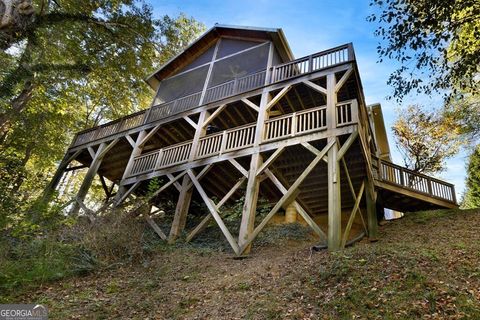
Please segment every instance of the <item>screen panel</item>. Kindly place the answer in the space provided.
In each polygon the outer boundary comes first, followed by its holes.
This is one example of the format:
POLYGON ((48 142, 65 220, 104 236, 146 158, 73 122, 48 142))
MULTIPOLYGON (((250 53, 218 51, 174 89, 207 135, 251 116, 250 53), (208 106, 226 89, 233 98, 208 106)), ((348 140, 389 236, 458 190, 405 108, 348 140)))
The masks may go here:
POLYGON ((204 66, 170 78, 164 79, 160 84, 159 90, 156 101, 156 104, 164 103, 195 93, 202 91, 205 82, 209 67, 209 65, 204 66))
POLYGON ((189 70, 209 62, 212 60, 216 45, 214 44, 202 54, 194 60, 194 61, 183 68, 177 73, 180 73, 189 70))
POLYGON ((267 43, 259 47, 221 60, 215 62, 212 71, 209 87, 212 87, 228 81, 260 71, 266 68, 268 59, 269 48, 269 44, 267 43))
POLYGON ((240 40, 234 39, 222 38, 220 43, 216 57, 216 59, 222 58, 224 57, 235 53, 255 46, 260 44, 260 42, 240 40))

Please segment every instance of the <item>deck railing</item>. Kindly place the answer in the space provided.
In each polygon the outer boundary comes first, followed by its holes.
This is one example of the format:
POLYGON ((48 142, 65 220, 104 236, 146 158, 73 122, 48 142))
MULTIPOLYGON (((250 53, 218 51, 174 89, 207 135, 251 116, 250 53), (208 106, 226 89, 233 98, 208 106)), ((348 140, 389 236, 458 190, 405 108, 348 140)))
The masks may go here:
POLYGON ((75 137, 72 146, 76 146, 109 136, 131 129, 136 127, 142 124, 144 119, 145 114, 145 110, 129 115, 125 117, 102 125, 79 132, 75 137))
POLYGON ((337 104, 336 115, 336 122, 337 126, 341 126, 353 124, 358 122, 358 111, 357 100, 353 100, 347 101, 337 104))
MULTIPOLYGON (((255 139, 255 133, 256 123, 253 123, 245 125, 205 136, 199 139, 198 146, 196 153, 192 155, 192 149, 193 141, 188 141, 141 155, 136 157, 129 175, 132 176, 184 163, 193 157, 194 160, 210 157, 253 146, 255 139)), ((321 131, 327 129, 327 119, 326 106, 322 106, 278 117, 265 121, 265 135, 260 143, 265 143, 298 135, 321 131)), ((338 103, 337 108, 347 105, 351 107, 356 107, 356 100, 351 100, 353 101, 338 103)))
POLYGON ((202 92, 199 92, 183 97, 173 101, 152 107, 148 118, 147 123, 162 119, 172 115, 177 114, 190 109, 194 108, 198 106, 200 102, 202 92))
POLYGON ((421 193, 450 202, 456 203, 456 199, 454 186, 448 183, 413 171, 386 161, 379 160, 380 164, 379 171, 379 177, 382 181, 421 193))
MULTIPOLYGON (((78 133, 72 144, 73 147, 115 134, 144 124, 160 120, 171 116, 197 107, 204 104, 223 99, 227 97, 242 93, 262 87, 266 85, 278 82, 302 75, 328 68, 354 60, 353 47, 349 44, 341 46, 317 53, 272 67, 269 71, 271 75, 269 79, 265 79, 268 71, 264 70, 229 81, 207 89, 202 100, 202 92, 198 92, 160 105, 153 106, 148 113, 148 119, 144 120, 145 110, 118 120, 113 121, 101 126, 95 127, 78 133), (135 121, 130 119, 135 117, 135 121)), ((339 123, 347 124, 350 114, 346 109, 347 120, 339 117, 339 123)))
POLYGON ((255 89, 261 87, 265 85, 265 80, 266 72, 267 71, 263 70, 243 77, 235 78, 235 79, 218 85, 207 89, 203 101, 204 104, 223 99, 223 98, 255 89))
POLYGON ((313 72, 347 62, 353 60, 353 50, 350 45, 347 44, 311 55, 272 67, 271 83, 277 82, 292 78, 301 75, 313 72))

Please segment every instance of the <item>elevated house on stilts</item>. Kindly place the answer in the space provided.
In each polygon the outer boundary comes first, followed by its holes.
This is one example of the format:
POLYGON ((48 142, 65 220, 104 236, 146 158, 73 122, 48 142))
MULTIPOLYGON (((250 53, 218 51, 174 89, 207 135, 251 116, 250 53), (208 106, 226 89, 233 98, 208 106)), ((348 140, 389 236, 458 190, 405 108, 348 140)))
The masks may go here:
MULTIPOLYGON (((151 198, 151 205, 162 202, 164 196, 175 197, 177 203, 168 236, 172 242, 184 230, 189 242, 214 219, 237 256, 246 253, 257 236, 273 217, 286 210, 288 221, 298 219, 307 224, 332 251, 342 248, 349 239, 356 237, 351 231, 354 225, 371 238, 376 238, 378 218, 384 207, 402 211, 412 211, 431 208, 452 208, 457 206, 454 185, 417 173, 392 163, 380 105, 367 106, 365 100, 352 44, 346 44, 295 60, 281 29, 272 29, 216 25, 191 45, 147 78, 147 82, 155 92, 151 107, 123 118, 80 132, 75 137, 49 187, 53 191, 73 159, 89 169, 76 196, 73 211, 88 210, 84 201, 94 178, 99 175, 105 185, 108 180, 118 189, 114 197, 107 187, 106 196, 114 198, 113 205, 119 205, 130 197, 144 194, 150 180, 160 176, 163 183, 151 198), (222 219, 221 207, 244 196, 244 205, 238 234, 232 234, 222 219), (192 199, 205 204, 209 212, 196 227, 185 230, 192 199), (260 197, 270 200, 272 208, 262 221, 255 223, 257 202, 260 197)), ((163 238, 167 238, 167 230, 161 230, 153 221, 149 220, 163 238)))

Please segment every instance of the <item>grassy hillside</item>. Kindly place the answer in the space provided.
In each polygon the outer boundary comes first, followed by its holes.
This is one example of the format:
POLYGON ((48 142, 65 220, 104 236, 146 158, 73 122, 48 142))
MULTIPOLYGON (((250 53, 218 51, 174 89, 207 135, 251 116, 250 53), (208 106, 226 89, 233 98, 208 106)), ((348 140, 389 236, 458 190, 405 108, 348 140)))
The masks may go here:
POLYGON ((309 248, 313 242, 295 240, 277 241, 274 245, 255 247, 249 259, 235 260, 228 251, 218 251, 210 248, 162 246, 147 259, 127 266, 114 267, 82 277, 76 277, 51 283, 30 291, 11 295, 8 300, 20 302, 36 302, 48 305, 52 319, 76 318, 81 319, 123 318, 140 319, 357 319, 480 319, 480 211, 437 211, 409 214, 404 218, 380 227, 380 241, 375 243, 361 242, 345 251, 332 254, 326 252, 312 253, 309 248))

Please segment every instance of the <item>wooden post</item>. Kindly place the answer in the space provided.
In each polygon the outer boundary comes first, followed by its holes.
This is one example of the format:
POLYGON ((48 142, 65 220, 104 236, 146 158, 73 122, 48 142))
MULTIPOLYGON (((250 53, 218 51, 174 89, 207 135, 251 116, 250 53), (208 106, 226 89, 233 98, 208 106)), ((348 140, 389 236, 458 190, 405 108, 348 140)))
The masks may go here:
POLYGON ((77 214, 81 207, 79 202, 83 202, 85 199, 89 189, 93 181, 102 162, 102 156, 101 158, 102 151, 107 147, 106 143, 101 143, 97 150, 90 166, 78 192, 76 198, 77 201, 74 203, 70 213, 73 214, 77 214))
POLYGON ((73 155, 71 155, 67 153, 62 160, 59 165, 55 173, 50 182, 45 189, 43 193, 41 198, 41 202, 45 203, 49 202, 63 175, 67 167, 81 152, 81 150, 78 150, 80 151, 76 151, 73 155))
MULTIPOLYGON (((327 138, 330 143, 333 139, 335 143, 328 151, 328 204, 328 249, 331 251, 339 250, 341 246, 341 192, 340 169, 338 159, 338 145, 336 142, 336 137, 327 138)), ((337 97, 335 91, 336 82, 335 73, 327 74, 327 126, 328 130, 332 129, 336 127, 336 107, 337 97)))
MULTIPOLYGON (((143 149, 143 145, 140 145, 143 140, 147 134, 146 131, 142 130, 144 131, 139 132, 138 136, 133 147, 129 160, 125 169, 122 177, 122 181, 127 178, 130 172, 134 162, 135 157, 140 155, 143 149)), ((121 200, 124 194, 127 190, 127 188, 120 182, 118 190, 114 200, 114 205, 117 206, 121 203, 121 200)))
POLYGON ((297 212, 295 204, 295 202, 291 202, 286 208, 285 213, 285 223, 295 223, 297 220, 297 212))
MULTIPOLYGON (((260 181, 257 176, 257 172, 263 163, 263 158, 259 152, 252 154, 248 176, 248 180, 245 195, 245 200, 243 209, 240 229, 239 234, 239 246, 242 247, 250 236, 254 229, 254 226, 260 181)), ((265 89, 262 94, 258 116, 255 134, 254 147, 258 147, 263 139, 264 135, 265 120, 269 119, 267 110, 268 106, 268 102, 270 98, 270 95, 265 89)), ((244 254, 248 254, 250 250, 250 245, 243 252, 244 254)))
MULTIPOLYGON (((239 246, 241 247, 245 242, 254 229, 254 225, 256 213, 256 209, 258 197, 260 182, 256 175, 258 168, 262 165, 263 161, 262 157, 258 152, 252 155, 248 177, 247 187, 245 193, 245 200, 243 208, 242 216, 239 234, 239 246)), ((250 245, 243 253, 248 254, 250 250, 250 245)))
POLYGON ((368 228, 368 236, 371 241, 376 241, 378 238, 378 224, 376 208, 376 201, 374 192, 374 188, 371 181, 368 181, 369 186, 365 190, 366 199, 368 228))
POLYGON ((183 179, 180 192, 178 201, 176 207, 174 219, 170 230, 169 239, 168 238, 169 243, 173 243, 183 230, 184 230, 186 222, 192 196, 193 188, 189 187, 190 183, 190 178, 186 174, 183 179))
MULTIPOLYGON (((179 196, 176 207, 174 219, 171 227, 168 242, 173 243, 183 230, 184 230, 193 191, 193 185, 187 174, 183 178, 179 196)), ((211 114, 207 111, 202 111, 199 116, 194 137, 192 143, 189 159, 191 162, 196 156, 200 138, 206 135, 206 131, 205 124, 211 114)))

